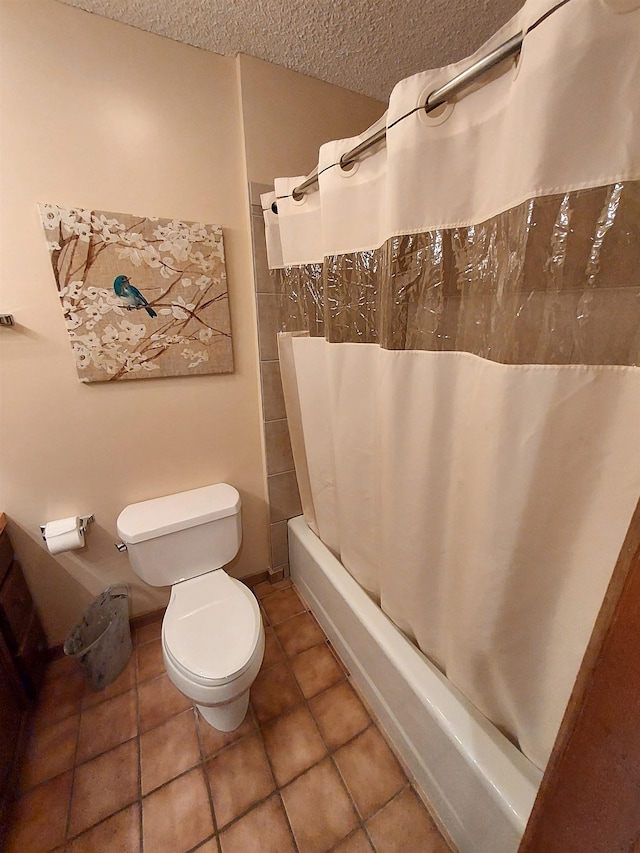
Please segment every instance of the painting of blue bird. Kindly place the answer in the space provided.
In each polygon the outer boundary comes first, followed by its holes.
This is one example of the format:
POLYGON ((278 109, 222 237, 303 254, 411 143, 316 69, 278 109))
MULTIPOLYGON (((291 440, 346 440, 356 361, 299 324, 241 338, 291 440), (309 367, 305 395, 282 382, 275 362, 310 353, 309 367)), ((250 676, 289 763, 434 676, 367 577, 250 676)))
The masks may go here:
POLYGON ((135 286, 130 283, 130 279, 125 275, 118 275, 114 281, 113 287, 116 295, 124 301, 129 309, 135 309, 143 307, 148 314, 152 318, 157 316, 156 312, 151 308, 145 298, 135 286))
POLYGON ((218 225, 108 211, 61 207, 55 204, 41 204, 40 213, 58 294, 80 382, 97 382, 227 373, 234 370, 228 289, 222 228, 218 225))

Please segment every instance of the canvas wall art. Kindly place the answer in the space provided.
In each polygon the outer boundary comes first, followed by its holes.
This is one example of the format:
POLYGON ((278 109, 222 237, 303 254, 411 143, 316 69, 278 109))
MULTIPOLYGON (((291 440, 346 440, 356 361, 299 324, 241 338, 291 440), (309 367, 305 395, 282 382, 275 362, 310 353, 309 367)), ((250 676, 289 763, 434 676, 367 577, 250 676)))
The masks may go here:
POLYGON ((216 225, 40 204, 39 207, 56 283, 80 381, 88 382, 232 372, 234 368, 222 229, 216 225))

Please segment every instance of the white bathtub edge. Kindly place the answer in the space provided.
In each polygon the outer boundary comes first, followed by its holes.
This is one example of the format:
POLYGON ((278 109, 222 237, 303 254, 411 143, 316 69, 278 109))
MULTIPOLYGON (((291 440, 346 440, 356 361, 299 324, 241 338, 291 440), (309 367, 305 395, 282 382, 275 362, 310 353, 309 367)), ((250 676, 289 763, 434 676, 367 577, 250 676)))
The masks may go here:
POLYGON ((343 656, 355 680, 455 844, 462 853, 512 853, 516 852, 543 774, 505 738, 458 692, 434 666, 411 644, 372 601, 300 517, 289 521, 289 546, 292 577, 339 653, 343 656))

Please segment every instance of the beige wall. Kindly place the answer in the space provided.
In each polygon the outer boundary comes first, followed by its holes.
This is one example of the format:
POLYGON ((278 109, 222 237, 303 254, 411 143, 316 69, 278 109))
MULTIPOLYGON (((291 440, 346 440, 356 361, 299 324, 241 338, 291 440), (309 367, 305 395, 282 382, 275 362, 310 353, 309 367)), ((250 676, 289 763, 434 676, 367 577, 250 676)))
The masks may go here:
POLYGON ((7 513, 11 537, 44 621, 50 643, 59 643, 89 601, 109 584, 123 579, 132 584, 134 613, 144 612, 167 601, 167 590, 145 587, 130 571, 127 555, 115 551, 117 515, 128 503, 220 481, 236 484, 242 495, 244 541, 231 572, 239 577, 266 570, 270 562, 255 302, 247 180, 269 182, 277 175, 309 172, 323 141, 360 132, 383 112, 383 104, 252 58, 225 58, 139 31, 49 0, 0 0, 1 132, 0 312, 13 313, 16 327, 0 330, 0 511, 7 513), (233 375, 155 379, 84 385, 77 378, 37 210, 38 202, 204 221, 224 227, 235 365, 233 375), (95 513, 84 550, 53 557, 44 549, 38 526, 49 519, 95 513))
POLYGON ((236 61, 163 39, 48 0, 1 2, 1 44, 2 82, 0 311, 13 313, 17 327, 1 330, 1 448, 0 507, 10 519, 10 532, 45 623, 50 643, 59 642, 90 598, 116 579, 134 582, 134 610, 140 613, 166 601, 166 591, 143 587, 130 572, 127 555, 115 551, 117 514, 127 503, 220 481, 236 484, 242 495, 244 541, 233 571, 238 577, 265 570, 268 562, 267 514, 261 438, 255 315, 247 194, 236 61), (158 379, 85 385, 78 382, 36 206, 40 202, 204 221, 224 227, 235 365, 233 375, 158 379), (43 550, 38 524, 53 518, 95 512, 85 549, 53 558, 43 550))
POLYGON ((317 162, 317 153, 320 145, 333 139, 347 138, 363 132, 385 112, 386 104, 336 86, 248 56, 239 56, 241 78, 242 104, 246 146, 247 168, 249 180, 254 182, 271 183, 275 177, 305 175, 311 172, 317 162))
POLYGON ((331 139, 349 137, 361 133, 383 114, 386 104, 248 56, 239 56, 239 63, 247 168, 251 183, 251 221, 254 255, 265 446, 265 456, 270 516, 271 571, 274 578, 289 573, 287 519, 301 513, 301 508, 282 391, 277 343, 280 301, 267 265, 264 223, 259 194, 271 188, 274 177, 308 174, 316 164, 320 145, 331 139))

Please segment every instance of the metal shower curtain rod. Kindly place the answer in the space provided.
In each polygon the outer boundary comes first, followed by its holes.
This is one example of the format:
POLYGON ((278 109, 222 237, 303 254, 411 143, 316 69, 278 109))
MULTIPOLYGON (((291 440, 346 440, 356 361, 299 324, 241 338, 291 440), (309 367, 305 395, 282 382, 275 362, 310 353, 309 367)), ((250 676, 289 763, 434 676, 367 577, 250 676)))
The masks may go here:
MULTIPOLYGON (((428 96, 424 105, 416 108, 406 115, 400 117, 387 127, 383 128, 341 156, 339 163, 340 167, 346 168, 357 160, 363 153, 377 144, 385 142, 387 133, 389 129, 412 113, 422 109, 428 114, 461 93, 490 70, 506 59, 519 53, 526 33, 530 32, 554 12, 571 0, 561 0, 536 21, 526 31, 521 31, 507 40, 442 86, 434 91, 428 96)), ((299 200, 319 183, 317 170, 302 183, 292 190, 293 199, 299 200)))
MULTIPOLYGON (((520 51, 524 37, 524 32, 519 32, 441 87, 435 90, 428 96, 422 109, 428 114, 463 91, 471 84, 501 62, 520 51)), ((340 167, 346 168, 353 163, 365 152, 376 145, 386 141, 387 130, 394 125, 381 129, 341 156, 339 163, 340 167)), ((318 184, 318 174, 314 173, 292 191, 293 198, 298 200, 318 184)), ((407 116, 403 116, 396 121, 400 121, 407 116)))

